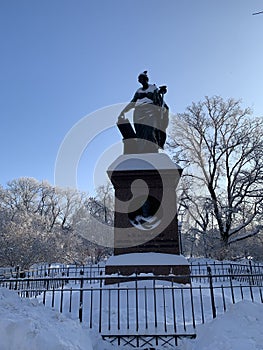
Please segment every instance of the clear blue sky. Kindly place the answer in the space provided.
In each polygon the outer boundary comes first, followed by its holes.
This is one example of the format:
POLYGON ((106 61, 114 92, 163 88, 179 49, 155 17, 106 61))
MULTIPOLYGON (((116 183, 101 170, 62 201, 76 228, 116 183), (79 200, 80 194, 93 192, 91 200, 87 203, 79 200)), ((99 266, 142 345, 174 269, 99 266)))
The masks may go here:
MULTIPOLYGON (((137 74, 148 69, 150 81, 158 85, 168 84, 168 92, 166 100, 172 112, 183 112, 187 106, 202 99, 206 95, 210 96, 216 94, 226 97, 242 98, 244 106, 252 107, 256 116, 263 115, 263 64, 263 15, 252 16, 253 12, 263 10, 263 0, 257 0, 89 0, 0 0, 0 113, 1 117, 0 138, 0 184, 4 186, 8 180, 24 176, 32 177, 54 183, 54 170, 57 153, 66 133, 83 117, 109 105, 129 101, 138 87, 137 74)), ((79 188, 92 192, 92 183, 90 175, 94 161, 100 157, 101 147, 120 141, 120 136, 116 128, 101 136, 90 145, 83 156, 78 170, 79 188)), ((97 121, 91 118, 91 124, 97 121)))

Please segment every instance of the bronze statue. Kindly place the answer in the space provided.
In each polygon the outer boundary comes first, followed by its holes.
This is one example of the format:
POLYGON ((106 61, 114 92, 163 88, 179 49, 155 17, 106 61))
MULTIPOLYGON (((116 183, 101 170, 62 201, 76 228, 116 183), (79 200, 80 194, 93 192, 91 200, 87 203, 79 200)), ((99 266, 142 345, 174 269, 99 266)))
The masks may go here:
POLYGON ((145 71, 138 76, 138 81, 141 83, 142 87, 137 90, 131 101, 121 112, 118 118, 118 125, 125 139, 134 137, 138 138, 137 149, 137 153, 157 153, 159 148, 163 148, 166 140, 166 129, 168 125, 168 114, 169 116, 168 107, 164 101, 164 95, 167 91, 166 85, 159 88, 154 84, 149 84, 149 79, 147 75, 147 71, 145 71), (132 109, 134 107, 133 119, 135 131, 133 135, 131 128, 126 130, 131 130, 131 132, 125 133, 124 128, 122 129, 122 125, 130 122, 125 117, 125 113, 132 109))

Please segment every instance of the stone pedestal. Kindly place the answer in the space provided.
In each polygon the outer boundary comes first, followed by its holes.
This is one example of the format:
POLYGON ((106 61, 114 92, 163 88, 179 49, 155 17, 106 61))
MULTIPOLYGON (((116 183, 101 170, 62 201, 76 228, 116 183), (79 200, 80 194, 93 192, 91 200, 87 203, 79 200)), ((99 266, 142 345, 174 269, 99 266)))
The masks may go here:
MULTIPOLYGON (((114 187, 115 193, 114 256, 133 253, 158 253, 180 255, 180 245, 178 231, 177 209, 176 196, 176 188, 180 179, 182 169, 173 163, 169 157, 163 153, 147 153, 143 154, 129 154, 123 155, 118 158, 112 163, 107 172, 114 187)), ((160 269, 158 269, 158 259, 155 266, 154 264, 140 266, 140 260, 120 269, 120 265, 115 267, 111 264, 106 264, 106 274, 121 273, 126 275, 134 273, 152 272, 153 274, 166 273, 171 270, 179 274, 178 265, 160 269)), ((181 274, 189 274, 189 267, 181 271, 181 274)))

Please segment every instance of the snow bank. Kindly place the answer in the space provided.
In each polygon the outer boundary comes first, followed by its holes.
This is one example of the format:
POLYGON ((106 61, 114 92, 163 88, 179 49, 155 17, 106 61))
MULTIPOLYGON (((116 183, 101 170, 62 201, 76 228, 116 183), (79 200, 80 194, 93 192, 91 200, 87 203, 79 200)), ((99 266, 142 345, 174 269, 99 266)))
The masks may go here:
POLYGON ((89 336, 88 330, 83 328, 77 321, 71 320, 59 313, 53 310, 47 308, 36 300, 22 299, 14 292, 4 288, 0 288, 0 350, 77 350, 93 350, 89 336))
POLYGON ((197 329, 197 339, 194 341, 184 341, 181 350, 230 350, 263 350, 263 304, 259 304, 246 301, 242 301, 230 307, 229 311, 215 319, 211 323, 200 326, 197 329))

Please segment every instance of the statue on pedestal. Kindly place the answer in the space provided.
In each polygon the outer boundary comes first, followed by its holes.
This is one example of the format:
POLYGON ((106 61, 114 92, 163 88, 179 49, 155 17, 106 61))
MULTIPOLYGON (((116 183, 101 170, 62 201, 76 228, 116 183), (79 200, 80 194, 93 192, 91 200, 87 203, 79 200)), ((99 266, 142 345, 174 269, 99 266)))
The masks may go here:
POLYGON ((169 112, 167 106, 164 101, 164 95, 167 91, 166 85, 158 88, 155 84, 149 84, 149 80, 146 70, 137 77, 142 86, 135 93, 131 101, 121 112, 118 118, 118 122, 117 124, 124 137, 124 140, 128 138, 136 138, 138 142, 137 141, 136 153, 158 153, 159 148, 163 149, 166 139, 166 129, 168 125, 169 112), (129 122, 125 117, 125 113, 134 108, 133 118, 135 134, 129 122))
MULTIPOLYGON (((180 283, 191 283, 189 265, 186 259, 181 256, 178 227, 176 189, 183 170, 171 160, 169 156, 158 150, 163 148, 166 140, 166 129, 168 125, 168 107, 163 100, 166 92, 166 86, 158 87, 150 83, 146 71, 138 76, 138 81, 143 86, 136 91, 131 101, 120 113, 117 124, 123 138, 124 154, 120 156, 109 166, 107 173, 114 187, 115 195, 114 238, 114 256, 107 261, 105 270, 107 275, 116 274, 123 276, 151 273, 156 276, 161 275, 170 281, 180 283), (133 118, 134 128, 124 114, 134 108, 133 118), (140 258, 145 262, 146 257, 148 262, 142 264, 140 258), (130 258, 127 265, 127 254, 130 258), (161 258, 166 260, 160 263, 161 258)), ((119 279, 110 278, 105 280, 105 284, 119 283, 119 279)))

